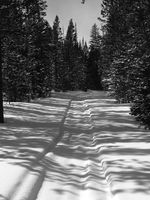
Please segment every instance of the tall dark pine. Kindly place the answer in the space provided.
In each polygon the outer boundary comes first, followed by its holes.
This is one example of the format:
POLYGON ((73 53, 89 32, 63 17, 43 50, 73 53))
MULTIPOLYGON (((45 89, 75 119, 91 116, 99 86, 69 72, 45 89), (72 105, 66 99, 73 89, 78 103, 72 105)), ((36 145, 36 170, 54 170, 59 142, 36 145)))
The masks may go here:
POLYGON ((64 58, 65 64, 65 69, 68 75, 66 77, 65 84, 67 88, 67 89, 72 90, 74 90, 74 69, 75 61, 74 63, 75 59, 74 60, 75 56, 75 47, 74 49, 76 41, 75 35, 76 37, 75 31, 75 27, 73 23, 73 22, 72 18, 69 22, 69 23, 66 36, 64 44, 65 54, 64 58))
POLYGON ((16 0, 17 1, 13 1, 9 2, 9 10, 11 14, 7 20, 8 22, 12 21, 9 24, 7 33, 5 35, 5 39, 3 42, 3 88, 7 98, 10 101, 17 101, 26 100, 24 99, 29 97, 27 97, 28 91, 28 83, 27 85, 28 76, 26 72, 26 51, 25 46, 26 48, 25 31, 24 26, 26 25, 24 17, 25 13, 25 10, 23 4, 25 2, 16 0))
POLYGON ((102 43, 102 49, 103 57, 102 62, 104 67, 109 66, 109 87, 113 93, 116 99, 121 102, 132 102, 131 107, 131 114, 135 116, 138 121, 142 124, 146 125, 146 127, 150 128, 150 62, 150 20, 150 2, 147 0, 136 1, 124 0, 125 1, 117 0, 103 0, 102 15, 105 20, 105 25, 103 26, 104 32, 102 43))
POLYGON ((3 40, 3 90, 10 101, 28 101, 36 96, 44 96, 49 93, 51 85, 50 83, 51 61, 51 49, 50 45, 51 41, 51 31, 48 23, 44 18, 46 5, 43 0, 23 0, 21 1, 17 0, 4 1, 7 6, 3 6, 3 10, 8 7, 8 11, 11 11, 10 14, 2 15, 5 16, 5 29, 7 29, 5 36, 5 40, 3 40))
POLYGON ((129 98, 128 95, 129 84, 128 83, 129 79, 128 74, 129 62, 128 64, 129 59, 127 57, 128 52, 128 48, 130 44, 129 39, 129 32, 132 32, 132 30, 129 30, 130 17, 134 15, 133 14, 132 1, 126 0, 123 1, 119 0, 114 1, 114 0, 111 1, 107 0, 103 0, 102 9, 101 13, 105 22, 105 24, 103 27, 104 34, 102 40, 102 62, 105 73, 105 82, 108 87, 108 88, 114 96, 119 102, 124 101, 128 101, 129 98), (129 12, 130 8, 132 13, 129 12))
POLYGON ((129 91, 131 96, 133 93, 134 95, 133 103, 131 108, 131 112, 136 118, 139 121, 147 127, 150 128, 150 50, 149 52, 150 46, 150 2, 147 0, 143 1, 138 1, 136 4, 133 0, 132 6, 132 10, 134 10, 134 15, 130 15, 130 25, 132 32, 130 30, 131 42, 131 46, 129 50, 130 54, 129 53, 130 62, 132 67, 129 72, 130 72, 129 77, 131 86, 129 91))
POLYGON ((1 3, 0 6, 0 20, 1 18, 0 23, 0 123, 4 123, 4 119, 3 104, 3 87, 2 83, 3 85, 2 76, 2 40, 5 33, 5 31, 4 26, 6 25, 5 22, 4 15, 6 18, 6 13, 5 15, 6 11, 7 5, 6 5, 3 3, 1 3))
POLYGON ((52 86, 54 90, 63 90, 63 84, 65 76, 65 73, 63 67, 63 42, 62 31, 61 31, 59 18, 60 17, 56 16, 53 24, 52 37, 52 41, 54 46, 53 49, 53 63, 54 65, 52 71, 53 71, 52 76, 52 86))
POLYGON ((24 17, 25 47, 25 54, 27 77, 27 82, 29 93, 32 98, 39 96, 44 96, 45 87, 42 87, 46 84, 44 83, 45 77, 45 64, 43 61, 44 48, 42 42, 43 44, 43 35, 45 35, 45 24, 46 22, 44 20, 46 4, 45 1, 41 0, 31 0, 33 1, 24 0, 24 17))
POLYGON ((68 70, 67 85, 69 86, 68 89, 73 90, 80 90, 78 89, 86 90, 86 66, 84 58, 84 54, 82 49, 81 47, 81 43, 78 42, 77 35, 77 27, 75 23, 75 26, 71 18, 68 27, 64 45, 65 51, 65 68, 67 72, 68 70))
POLYGON ((3 106, 3 86, 2 75, 3 59, 2 54, 3 40, 5 35, 9 29, 12 24, 10 22, 10 17, 11 17, 10 13, 9 4, 13 3, 11 1, 7 2, 8 1, 2 1, 0 4, 0 123, 4 123, 4 119, 3 106))
POLYGON ((4 123, 4 119, 3 104, 3 93, 2 78, 2 40, 0 37, 0 123, 4 123))
POLYGON ((100 90, 102 89, 101 76, 101 72, 99 64, 100 56, 100 50, 101 40, 100 36, 99 29, 95 23, 92 27, 91 32, 90 49, 88 61, 88 88, 91 89, 96 90, 100 90))

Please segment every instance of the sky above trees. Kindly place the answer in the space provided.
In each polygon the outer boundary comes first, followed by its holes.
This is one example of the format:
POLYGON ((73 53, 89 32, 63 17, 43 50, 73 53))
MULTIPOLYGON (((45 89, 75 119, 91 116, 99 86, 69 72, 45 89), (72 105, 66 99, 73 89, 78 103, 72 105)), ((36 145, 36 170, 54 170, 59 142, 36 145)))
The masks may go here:
POLYGON ((69 21, 72 17, 73 19, 73 21, 77 23, 78 37, 78 39, 81 39, 83 36, 87 42, 89 42, 90 36, 90 31, 93 24, 96 23, 100 26, 100 22, 96 19, 100 16, 101 4, 101 0, 87 0, 85 4, 83 4, 82 5, 81 0, 47 0, 48 7, 47 10, 47 15, 46 17, 50 24, 51 26, 57 14, 58 15, 60 19, 60 25, 62 28, 63 26, 65 33, 69 23, 69 21))

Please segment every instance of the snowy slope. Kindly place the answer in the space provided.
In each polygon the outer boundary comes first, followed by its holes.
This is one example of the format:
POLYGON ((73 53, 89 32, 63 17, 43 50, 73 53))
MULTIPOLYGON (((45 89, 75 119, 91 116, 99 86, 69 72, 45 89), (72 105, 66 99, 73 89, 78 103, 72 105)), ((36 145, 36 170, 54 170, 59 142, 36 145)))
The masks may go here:
POLYGON ((114 100, 107 97, 106 93, 93 91, 83 92, 78 91, 76 92, 54 93, 51 98, 43 99, 39 99, 31 103, 13 103, 5 105, 5 111, 6 123, 0 126, 0 182, 2 179, 4 184, 0 184, 0 199, 23 200, 55 200, 59 199, 64 200, 130 200, 149 199, 150 195, 150 186, 149 182, 150 178, 150 137, 149 132, 138 127, 138 125, 129 114, 129 105, 125 104, 116 104, 114 100))

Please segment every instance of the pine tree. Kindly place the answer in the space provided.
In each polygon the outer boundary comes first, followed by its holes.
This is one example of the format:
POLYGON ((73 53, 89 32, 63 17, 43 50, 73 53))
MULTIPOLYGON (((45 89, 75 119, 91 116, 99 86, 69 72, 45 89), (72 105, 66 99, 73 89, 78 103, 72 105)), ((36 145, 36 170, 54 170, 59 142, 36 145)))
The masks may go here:
POLYGON ((149 101, 150 81, 150 73, 149 62, 150 55, 149 51, 150 31, 150 25, 149 21, 150 17, 150 5, 149 1, 131 1, 127 0, 123 1, 123 2, 119 0, 115 1, 110 1, 104 0, 102 13, 106 23, 103 27, 105 31, 102 41, 103 58, 102 60, 105 65, 109 66, 109 70, 108 72, 110 80, 109 85, 114 93, 117 100, 123 102, 132 102, 131 110, 131 114, 135 116, 137 120, 138 120, 143 124, 150 128, 150 105, 149 101))
POLYGON ((63 65, 63 42, 62 31, 61 31, 59 18, 60 17, 56 16, 53 26, 53 42, 54 46, 53 51, 53 62, 54 66, 53 75, 54 79, 53 84, 53 89, 58 91, 63 90, 63 82, 65 74, 64 72, 63 65))
POLYGON ((23 1, 15 1, 12 3, 13 15, 11 18, 13 26, 13 34, 7 34, 3 47, 4 57, 3 70, 4 90, 9 100, 14 101, 22 101, 27 100, 29 101, 31 97, 33 98, 36 96, 44 96, 48 94, 50 90, 51 84, 51 74, 50 74, 52 62, 51 51, 50 45, 52 41, 52 35, 51 30, 48 23, 44 18, 46 5, 44 1, 40 0, 36 0, 30 1, 25 0, 23 1))
POLYGON ((34 39, 33 42, 35 49, 33 55, 33 57, 35 61, 35 66, 33 66, 33 69, 31 73, 32 75, 32 91, 35 96, 41 97, 45 97, 47 94, 47 92, 50 92, 50 88, 48 88, 46 79, 50 79, 50 76, 49 71, 51 70, 52 58, 51 53, 49 47, 52 42, 52 38, 49 37, 51 37, 50 28, 48 27, 48 23, 44 20, 40 20, 39 24, 38 22, 38 27, 36 27, 36 34, 34 39), (48 34, 49 31, 49 36, 48 34))
POLYGON ((20 20, 20 12, 19 14, 20 8, 20 2, 16 0, 17 1, 8 0, 10 1, 1 1, 0 8, 0 45, 0 122, 2 123, 4 122, 3 109, 3 83, 2 79, 3 75, 2 76, 4 58, 3 51, 3 47, 5 42, 5 38, 9 37, 14 36, 14 32, 17 36, 18 35, 19 29, 19 24, 17 18, 19 17, 20 20), (18 8, 18 12, 17 10, 18 8))
POLYGON ((46 4, 43 0, 34 0, 30 1, 24 0, 24 5, 25 13, 24 11, 25 27, 25 42, 26 62, 26 66, 28 77, 27 76, 28 80, 29 93, 32 97, 33 98, 37 96, 44 96, 43 92, 44 92, 42 87, 44 79, 44 69, 45 67, 41 59, 43 50, 41 49, 43 48, 41 39, 43 39, 42 34, 44 30, 45 23, 43 17, 45 16, 45 12, 46 4))
POLYGON ((102 62, 104 70, 105 81, 107 82, 109 88, 118 101, 128 101, 128 76, 127 78, 128 67, 126 57, 129 42, 128 39, 129 24, 128 23, 128 13, 131 5, 131 1, 126 0, 122 2, 122 1, 118 0, 116 1, 112 1, 104 0, 103 3, 102 15, 105 20, 105 25, 103 26, 104 34, 102 40, 102 62))
POLYGON ((67 75, 66 79, 65 84, 67 88, 67 89, 72 90, 74 90, 75 85, 74 84, 74 73, 75 57, 75 49, 74 47, 76 42, 75 31, 75 27, 73 23, 73 22, 72 18, 69 22, 69 23, 66 36, 64 45, 65 51, 65 58, 64 56, 65 62, 65 69, 67 73, 67 75))
POLYGON ((3 90, 2 75, 2 40, 0 35, 0 123, 4 123, 4 119, 3 104, 3 90))
POLYGON ((150 2, 148 1, 142 1, 140 2, 133 2, 132 7, 133 12, 132 10, 131 13, 133 14, 129 16, 129 20, 131 29, 129 33, 130 35, 131 40, 130 42, 128 59, 130 59, 130 66, 133 66, 132 70, 131 67, 129 72, 130 87, 129 92, 132 96, 133 102, 131 109, 131 114, 135 116, 138 121, 150 128, 150 100, 149 102, 150 96, 150 66, 149 68, 150 62, 150 53, 149 49, 150 47, 149 43, 150 39, 150 2))
POLYGON ((96 24, 95 23, 92 27, 91 32, 90 49, 88 60, 88 88, 91 89, 98 90, 102 89, 101 76, 102 76, 101 74, 99 62, 100 58, 100 53, 101 39, 100 35, 99 30, 96 24))
POLYGON ((86 90, 86 64, 84 61, 84 56, 82 48, 81 50, 81 46, 78 42, 77 35, 77 28, 76 23, 74 26, 72 19, 71 19, 68 27, 64 45, 65 51, 65 58, 64 56, 65 62, 65 68, 68 75, 66 81, 67 88, 71 90, 76 90, 81 89, 86 90))
POLYGON ((99 29, 97 25, 98 24, 94 24, 92 27, 91 32, 90 39, 91 37, 90 42, 90 48, 93 49, 93 48, 96 49, 96 48, 99 49, 100 47, 101 39, 99 29))
POLYGON ((49 96, 50 92, 52 88, 52 70, 53 60, 53 56, 52 49, 53 51, 52 38, 52 29, 47 21, 44 22, 44 27, 42 33, 42 54, 41 59, 44 66, 44 73, 43 84, 42 89, 43 87, 44 96, 49 96))

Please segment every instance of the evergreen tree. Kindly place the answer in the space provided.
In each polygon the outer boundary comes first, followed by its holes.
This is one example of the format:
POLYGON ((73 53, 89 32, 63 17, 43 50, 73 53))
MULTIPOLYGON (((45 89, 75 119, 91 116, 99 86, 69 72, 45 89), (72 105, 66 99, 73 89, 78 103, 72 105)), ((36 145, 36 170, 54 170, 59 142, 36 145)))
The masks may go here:
POLYGON ((93 49, 97 49, 95 48, 99 49, 100 47, 101 39, 99 29, 97 25, 98 24, 94 24, 92 27, 91 31, 90 40, 90 48, 93 49))
POLYGON ((150 127, 150 108, 149 100, 150 82, 150 76, 149 59, 150 55, 149 53, 150 29, 150 25, 149 21, 150 17, 150 5, 149 1, 131 1, 127 0, 123 1, 118 0, 116 1, 112 1, 104 0, 103 5, 102 14, 105 20, 105 25, 103 26, 104 34, 102 40, 102 53, 103 57, 102 62, 104 67, 109 66, 106 71, 109 78, 109 86, 114 93, 114 95, 118 101, 125 102, 132 102, 131 107, 131 114, 135 115, 137 120, 149 127, 150 127))
POLYGON ((1 1, 0 6, 0 44, 0 122, 4 123, 3 108, 3 86, 2 75, 4 59, 3 48, 7 37, 12 38, 10 37, 14 37, 15 34, 17 38, 18 34, 19 36, 20 26, 19 28, 20 22, 19 24, 20 16, 20 2, 16 0, 17 1, 8 0, 10 1, 1 1))
POLYGON ((76 23, 74 26, 72 19, 71 19, 68 27, 64 45, 65 51, 65 58, 64 56, 65 64, 65 68, 68 75, 66 81, 67 88, 71 90, 76 90, 81 89, 86 90, 86 65, 84 61, 84 56, 83 51, 80 47, 82 46, 78 43, 77 36, 77 30, 76 23))
POLYGON ((65 68, 67 73, 66 82, 67 89, 72 90, 74 90, 75 84, 74 80, 75 72, 75 46, 77 42, 76 38, 75 27, 73 23, 73 22, 72 18, 69 22, 69 23, 66 36, 64 45, 65 51, 65 58, 64 56, 65 62, 65 68))
POLYGON ((101 71, 103 71, 99 68, 101 68, 100 63, 100 51, 101 39, 100 35, 99 30, 96 24, 95 23, 92 27, 91 32, 90 49, 88 61, 88 87, 89 89, 98 90, 102 89, 101 76, 102 76, 101 71))
POLYGON ((53 51, 53 62, 54 66, 53 73, 53 89, 56 90, 63 90, 63 82, 65 75, 65 73, 63 67, 64 66, 63 61, 63 42, 62 31, 61 31, 59 18, 60 17, 56 16, 53 26, 53 42, 54 46, 53 51))
POLYGON ((115 1, 112 1, 104 0, 103 3, 102 15, 105 20, 105 24, 106 23, 103 27, 104 34, 102 40, 102 61, 104 72, 104 78, 108 85, 108 87, 114 95, 118 101, 128 101, 128 80, 127 76, 128 68, 126 57, 126 53, 128 48, 129 40, 128 42, 129 37, 128 33, 129 29, 128 18, 129 10, 131 5, 131 1, 126 0, 123 2, 119 0, 115 1))
POLYGON ((130 14, 129 18, 130 26, 130 32, 129 32, 131 40, 130 42, 128 59, 130 59, 130 66, 133 66, 133 69, 130 68, 128 77, 129 77, 131 88, 130 86, 129 92, 132 96, 133 102, 131 109, 131 114, 133 114, 136 118, 139 121, 143 124, 150 128, 150 73, 150 50, 149 52, 150 46, 149 42, 150 40, 150 21, 149 23, 150 17, 150 2, 146 0, 146 1, 137 2, 133 2, 132 7, 133 11, 131 11, 132 15, 130 14), (133 13, 134 10, 134 15, 133 13))
POLYGON ((3 123, 4 122, 4 118, 3 105, 3 90, 2 75, 2 40, 0 36, 0 123, 3 123))
POLYGON ((45 11, 46 5, 45 1, 41 0, 31 0, 33 1, 24 0, 23 4, 24 8, 25 32, 25 45, 26 63, 26 67, 28 76, 28 80, 29 94, 33 98, 37 96, 44 96, 43 91, 44 93, 43 86, 43 82, 45 77, 44 73, 45 69, 45 66, 42 59, 43 55, 43 48, 42 42, 45 25, 44 16, 46 15, 45 11))
POLYGON ((51 85, 51 73, 52 57, 51 55, 52 31, 47 21, 44 20, 45 12, 46 5, 44 1, 40 0, 36 0, 30 1, 25 0, 23 1, 13 1, 10 5, 13 12, 13 18, 11 15, 11 19, 13 26, 12 33, 6 32, 5 39, 3 43, 3 70, 4 90, 7 96, 10 101, 22 101, 27 100, 29 101, 31 97, 45 96, 49 93, 51 85))
POLYGON ((86 41, 84 41, 84 38, 83 38, 81 47, 84 55, 85 56, 85 60, 87 60, 89 53, 89 49, 86 41))

